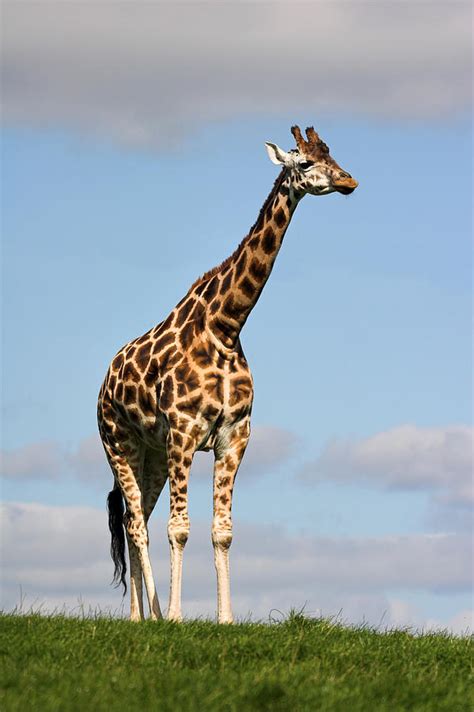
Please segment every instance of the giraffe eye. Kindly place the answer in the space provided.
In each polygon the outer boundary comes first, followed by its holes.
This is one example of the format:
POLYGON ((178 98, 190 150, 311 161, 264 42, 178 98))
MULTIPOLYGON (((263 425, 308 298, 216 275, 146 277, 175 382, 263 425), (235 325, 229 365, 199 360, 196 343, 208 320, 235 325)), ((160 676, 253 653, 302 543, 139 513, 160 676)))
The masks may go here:
POLYGON ((313 166, 315 162, 311 161, 304 161, 299 164, 299 166, 304 170, 305 170, 313 166))

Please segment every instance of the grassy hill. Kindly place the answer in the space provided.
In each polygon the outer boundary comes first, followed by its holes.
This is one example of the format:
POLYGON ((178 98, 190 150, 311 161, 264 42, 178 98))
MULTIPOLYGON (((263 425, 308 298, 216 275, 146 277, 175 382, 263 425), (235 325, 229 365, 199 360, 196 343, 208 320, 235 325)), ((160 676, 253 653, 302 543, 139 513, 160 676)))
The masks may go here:
POLYGON ((474 697, 469 675, 473 649, 472 640, 441 634, 415 635, 400 631, 376 632, 367 628, 347 628, 330 622, 293 615, 280 624, 243 623, 232 626, 219 626, 210 622, 192 621, 179 625, 167 622, 134 624, 127 621, 101 617, 80 619, 51 616, 5 614, 0 617, 2 681, 1 706, 2 711, 91 712, 123 710, 177 712, 191 710, 237 712, 257 710, 286 711, 394 712, 398 710, 462 712, 473 709, 474 697))

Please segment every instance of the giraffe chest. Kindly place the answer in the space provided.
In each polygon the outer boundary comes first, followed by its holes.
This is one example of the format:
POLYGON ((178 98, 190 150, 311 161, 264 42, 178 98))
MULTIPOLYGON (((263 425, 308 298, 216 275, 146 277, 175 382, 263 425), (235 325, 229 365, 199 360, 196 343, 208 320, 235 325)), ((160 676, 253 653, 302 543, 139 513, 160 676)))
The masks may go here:
POLYGON ((220 354, 212 343, 201 339, 185 352, 175 351, 172 358, 165 352, 152 357, 142 368, 136 361, 131 368, 130 360, 125 358, 116 371, 111 371, 107 383, 111 401, 115 410, 122 420, 127 422, 150 445, 164 442, 170 426, 192 434, 199 449, 211 449, 222 432, 250 414, 253 397, 253 385, 250 370, 241 349, 224 356, 220 354))
MULTIPOLYGON (((226 441, 227 434, 233 430, 239 422, 248 418, 251 411, 253 399, 253 384, 251 374, 246 363, 243 368, 231 360, 225 362, 220 368, 213 371, 210 378, 205 379, 201 406, 193 417, 199 437, 196 450, 215 450, 221 443, 226 441)), ((178 404, 178 412, 182 412, 182 404, 178 404)))
POLYGON ((163 396, 159 401, 160 410, 181 419, 188 418, 195 424, 195 432, 199 432, 199 447, 209 449, 213 446, 214 438, 220 430, 248 415, 251 409, 253 397, 253 386, 251 374, 246 361, 238 353, 226 359, 219 356, 205 367, 189 363, 189 359, 184 359, 182 363, 163 380, 163 396))

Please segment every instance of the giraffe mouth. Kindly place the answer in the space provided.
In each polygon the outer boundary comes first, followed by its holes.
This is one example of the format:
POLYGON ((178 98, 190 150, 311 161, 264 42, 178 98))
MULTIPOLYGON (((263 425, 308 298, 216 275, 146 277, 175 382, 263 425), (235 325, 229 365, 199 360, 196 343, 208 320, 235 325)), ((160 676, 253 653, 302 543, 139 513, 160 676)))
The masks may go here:
POLYGON ((341 186, 335 186, 336 191, 339 192, 344 195, 348 195, 352 193, 355 189, 355 187, 341 186))
POLYGON ((334 189, 342 194, 347 195, 351 194, 355 189, 358 185, 357 181, 351 177, 349 177, 341 181, 333 182, 334 189))

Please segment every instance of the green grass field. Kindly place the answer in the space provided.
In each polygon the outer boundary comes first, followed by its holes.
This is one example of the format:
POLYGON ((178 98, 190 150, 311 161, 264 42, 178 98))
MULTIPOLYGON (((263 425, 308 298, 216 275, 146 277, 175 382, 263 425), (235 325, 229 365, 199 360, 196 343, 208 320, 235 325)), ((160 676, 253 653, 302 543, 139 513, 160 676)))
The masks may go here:
POLYGON ((382 633, 365 628, 348 628, 326 621, 295 615, 278 624, 245 623, 221 627, 211 622, 191 621, 180 625, 166 622, 134 624, 124 620, 103 617, 82 619, 52 616, 6 614, 1 616, 2 711, 47 712, 137 710, 184 711, 189 710, 242 712, 247 710, 372 712, 397 710, 451 712, 472 710, 474 701, 470 675, 472 640, 440 634, 413 635, 407 632, 394 631, 382 633))

